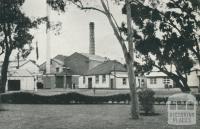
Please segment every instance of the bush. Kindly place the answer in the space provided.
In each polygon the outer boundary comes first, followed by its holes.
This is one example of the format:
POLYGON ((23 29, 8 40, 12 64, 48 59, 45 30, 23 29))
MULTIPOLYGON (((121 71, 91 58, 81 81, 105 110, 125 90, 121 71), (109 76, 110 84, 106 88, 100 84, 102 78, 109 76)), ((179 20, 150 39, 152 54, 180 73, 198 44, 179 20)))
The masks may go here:
POLYGON ((37 89, 43 89, 44 87, 43 88, 43 83, 41 82, 37 82, 36 86, 37 84, 37 89))
POLYGON ((200 94, 198 93, 199 94, 195 94, 196 99, 199 104, 200 102, 200 94))
POLYGON ((166 104, 166 103, 168 99, 168 97, 163 97, 165 96, 161 97, 155 97, 154 99, 155 103, 160 104, 158 105, 162 104, 166 104))
POLYGON ((144 114, 153 113, 154 113, 154 96, 155 92, 153 90, 149 89, 145 89, 143 90, 138 92, 139 101, 141 105, 142 110, 146 113, 144 114))

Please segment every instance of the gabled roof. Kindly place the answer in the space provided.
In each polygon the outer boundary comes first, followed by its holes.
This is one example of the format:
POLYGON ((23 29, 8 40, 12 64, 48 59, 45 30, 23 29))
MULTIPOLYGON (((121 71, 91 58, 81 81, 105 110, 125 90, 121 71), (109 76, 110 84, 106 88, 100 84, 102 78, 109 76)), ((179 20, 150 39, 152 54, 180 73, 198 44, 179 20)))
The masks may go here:
MULTIPOLYGON (((32 62, 34 64, 38 67, 38 66, 33 60, 29 60, 23 59, 25 60, 19 60, 19 67, 20 67, 28 63, 28 62, 32 62)), ((18 65, 18 61, 16 60, 11 60, 13 61, 9 61, 9 67, 12 68, 16 68, 18 65)), ((0 61, 0 66, 2 66, 3 61, 0 61)))
POLYGON ((35 77, 33 76, 32 75, 28 70, 21 70, 17 69, 19 70, 14 70, 8 71, 7 76, 10 77, 35 77))
MULTIPOLYGON (((64 65, 64 60, 68 57, 64 55, 58 55, 56 56, 52 59, 50 60, 53 61, 60 65, 64 65)), ((40 68, 47 63, 45 62, 47 61, 43 62, 40 66, 40 68)))
POLYGON ((86 53, 78 53, 86 57, 90 60, 100 61, 103 62, 107 60, 108 60, 108 58, 99 56, 97 55, 93 55, 86 53))
POLYGON ((99 64, 103 63, 104 61, 108 60, 107 58, 96 55, 93 55, 85 53, 80 53, 76 52, 72 54, 73 55, 67 56, 69 57, 65 59, 65 66, 70 68, 71 73, 74 75, 83 75, 87 73, 90 68, 91 70, 90 63, 93 62, 94 62, 92 66, 94 65, 94 68, 95 66, 94 64, 98 65, 99 64))
MULTIPOLYGON (((168 76, 164 73, 158 70, 159 69, 154 67, 152 71, 148 73, 145 74, 146 77, 166 77, 168 76)), ((197 64, 193 66, 190 71, 191 72, 195 71, 196 73, 196 71, 200 71, 200 65, 198 64, 197 64)), ((175 66, 174 65, 170 66, 171 65, 166 65, 166 69, 173 72, 174 74, 175 72, 175 66)))
POLYGON ((93 75, 104 74, 108 74, 115 71, 118 72, 125 72, 127 71, 123 64, 121 64, 121 63, 114 60, 110 60, 108 61, 107 61, 99 65, 92 69, 87 72, 87 75, 93 75))
POLYGON ((146 77, 166 77, 168 76, 164 73, 159 71, 151 71, 150 73, 146 73, 145 76, 146 77))
POLYGON ((56 56, 52 59, 58 60, 62 62, 64 62, 64 60, 69 56, 62 55, 58 55, 56 56))

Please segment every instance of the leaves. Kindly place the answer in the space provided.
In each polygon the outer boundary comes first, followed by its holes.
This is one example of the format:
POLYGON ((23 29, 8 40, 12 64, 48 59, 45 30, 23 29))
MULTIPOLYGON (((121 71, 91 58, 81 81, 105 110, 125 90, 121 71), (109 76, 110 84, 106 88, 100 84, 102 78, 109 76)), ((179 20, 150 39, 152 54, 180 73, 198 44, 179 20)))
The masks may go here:
MULTIPOLYGON (((65 10, 66 2, 63 0, 47 0, 47 4, 49 4, 52 8, 53 9, 57 11, 65 12, 65 10)), ((79 0, 74 0, 74 2, 77 2, 79 0)))
MULTIPOLYGON (((194 64, 194 63, 191 57, 195 55, 197 58, 200 54, 199 47, 200 40, 198 32, 200 31, 200 22, 198 17, 200 13, 200 10, 194 4, 196 0, 192 1, 188 0, 171 0, 166 4, 167 10, 160 10, 145 6, 140 4, 135 7, 136 12, 140 15, 133 15, 133 20, 139 28, 138 32, 142 32, 143 38, 137 40, 136 44, 136 48, 146 59, 144 60, 148 66, 152 66, 152 62, 154 62, 161 70, 167 73, 171 73, 164 66, 173 64, 175 66, 177 75, 175 75, 183 79, 182 75, 190 71, 194 64), (146 14, 142 16, 141 10, 147 9, 150 11, 146 14), (141 23, 136 22, 139 18, 141 23), (155 35, 159 33, 159 37, 155 35), (152 56, 156 57, 156 61, 152 56)), ((199 60, 200 62, 200 57, 199 60)))
POLYGON ((2 35, 3 39, 1 43, 1 49, 5 52, 4 50, 12 52, 13 49, 23 50, 25 45, 27 44, 31 44, 33 37, 31 33, 30 34, 30 29, 35 28, 40 24, 44 22, 46 18, 38 18, 34 20, 32 20, 21 11, 21 6, 23 5, 24 1, 25 0, 1 0, 0 3, 0 15, 1 13, 0 22, 0 32, 2 35))

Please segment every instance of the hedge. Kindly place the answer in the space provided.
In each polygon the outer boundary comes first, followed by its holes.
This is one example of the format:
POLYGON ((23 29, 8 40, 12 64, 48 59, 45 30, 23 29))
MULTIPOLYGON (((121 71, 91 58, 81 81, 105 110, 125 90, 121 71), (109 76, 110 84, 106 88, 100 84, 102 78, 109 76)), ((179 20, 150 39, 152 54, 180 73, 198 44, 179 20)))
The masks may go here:
MULTIPOLYGON (((57 95, 45 96, 40 95, 27 92, 14 92, 16 93, 2 94, 0 95, 1 101, 2 103, 15 104, 95 104, 112 103, 129 104, 130 100, 130 98, 129 94, 120 94, 105 96, 91 96, 80 94, 76 92, 73 92, 61 94, 57 95)), ((166 104, 168 97, 160 97, 156 96, 158 97, 154 97, 154 104, 166 104)), ((195 96, 197 100, 198 104, 200 101, 200 94, 195 94, 195 96)))
POLYGON ((81 94, 74 92, 67 93, 63 94, 48 96, 44 96, 26 92, 15 92, 17 93, 3 94, 1 95, 1 99, 2 103, 21 104, 93 104, 112 103, 129 103, 130 98, 129 95, 130 94, 121 94, 106 96, 89 96, 81 94))

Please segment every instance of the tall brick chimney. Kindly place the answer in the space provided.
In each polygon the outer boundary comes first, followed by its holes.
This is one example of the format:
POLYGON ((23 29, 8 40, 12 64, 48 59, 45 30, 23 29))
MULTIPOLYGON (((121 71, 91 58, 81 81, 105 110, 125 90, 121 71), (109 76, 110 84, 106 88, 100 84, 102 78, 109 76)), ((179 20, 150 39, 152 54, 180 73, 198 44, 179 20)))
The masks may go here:
POLYGON ((95 42, 94 29, 94 22, 90 22, 89 25, 90 35, 90 39, 89 50, 89 54, 94 55, 95 55, 95 42))

